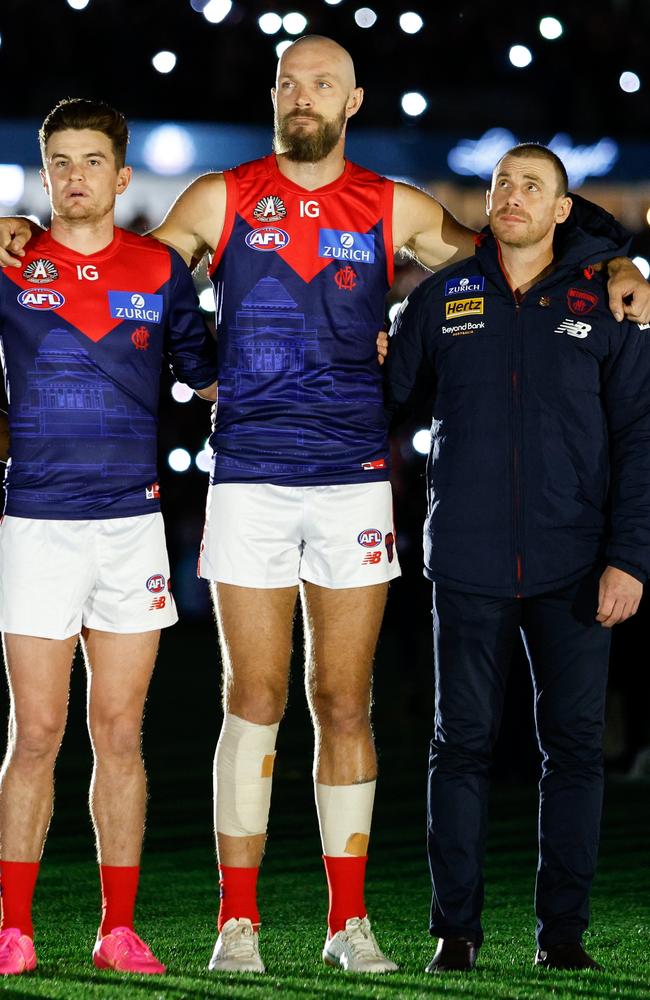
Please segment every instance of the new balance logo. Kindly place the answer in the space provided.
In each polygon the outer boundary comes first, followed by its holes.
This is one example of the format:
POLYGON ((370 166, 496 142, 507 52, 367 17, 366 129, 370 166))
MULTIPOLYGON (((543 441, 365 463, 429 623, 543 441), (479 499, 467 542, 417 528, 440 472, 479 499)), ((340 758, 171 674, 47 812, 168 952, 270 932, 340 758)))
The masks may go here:
POLYGON ((559 326, 555 329, 554 333, 565 333, 570 336, 582 339, 586 338, 591 329, 591 325, 580 321, 575 321, 568 318, 561 322, 559 326))

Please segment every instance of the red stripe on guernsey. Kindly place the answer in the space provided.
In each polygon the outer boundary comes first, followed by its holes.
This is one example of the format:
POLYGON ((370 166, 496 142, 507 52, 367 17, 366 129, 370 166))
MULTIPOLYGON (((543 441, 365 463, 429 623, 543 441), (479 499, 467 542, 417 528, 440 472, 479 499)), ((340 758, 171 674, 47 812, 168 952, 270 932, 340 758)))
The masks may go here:
MULTIPOLYGON (((327 267, 341 268, 341 260, 319 257, 319 240, 321 228, 369 234, 385 213, 389 221, 384 223, 384 240, 390 240, 386 245, 389 275, 392 279, 392 210, 393 182, 346 160, 342 175, 330 184, 311 190, 299 186, 279 172, 274 154, 260 160, 244 164, 224 173, 227 179, 232 176, 232 184, 227 180, 227 217, 231 206, 235 212, 250 229, 272 226, 283 231, 290 238, 284 247, 274 250, 302 280, 308 283, 327 267), (280 218, 272 222, 255 216, 261 193, 263 197, 273 197, 281 202, 280 218)), ((210 273, 214 270, 224 249, 227 237, 222 236, 214 258, 210 273)), ((227 234, 233 231, 231 222, 227 234)))
POLYGON ((108 291, 154 294, 169 280, 171 273, 171 257, 167 248, 152 238, 144 238, 116 228, 114 238, 110 244, 98 253, 89 255, 79 254, 54 240, 48 231, 32 240, 27 246, 21 269, 5 269, 4 276, 21 289, 51 288, 62 295, 66 302, 54 312, 95 343, 126 321, 111 316, 108 291), (25 269, 33 260, 55 258, 58 277, 45 283, 35 284, 24 277, 25 269), (148 248, 151 254, 151 265, 143 269, 143 252, 148 248), (110 259, 110 281, 107 275, 109 268, 101 266, 110 259))
POLYGON ((393 237, 393 228, 394 182, 387 180, 385 185, 383 199, 383 233, 385 246, 387 270, 387 278, 389 286, 392 286, 394 278, 394 257, 395 255, 393 237))
POLYGON ((224 172, 223 175, 226 186, 226 209, 223 229, 218 243, 213 255, 212 255, 208 269, 208 273, 210 277, 218 265, 225 250, 228 241, 232 232, 237 208, 237 194, 238 196, 237 184, 233 172, 229 170, 224 172))

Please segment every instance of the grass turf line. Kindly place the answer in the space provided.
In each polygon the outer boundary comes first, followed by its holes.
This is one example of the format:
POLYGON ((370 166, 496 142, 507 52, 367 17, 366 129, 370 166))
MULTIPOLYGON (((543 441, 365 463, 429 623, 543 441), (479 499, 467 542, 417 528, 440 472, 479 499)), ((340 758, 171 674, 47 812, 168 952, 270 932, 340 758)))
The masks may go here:
POLYGON ((486 868, 485 943, 473 975, 451 974, 432 978, 422 972, 434 949, 427 932, 428 886, 422 845, 414 835, 404 840, 401 830, 416 830, 417 801, 413 798, 400 812, 401 822, 391 822, 390 809, 380 806, 369 870, 368 906, 382 948, 401 965, 398 973, 388 977, 349 976, 321 965, 326 894, 313 821, 306 809, 286 821, 295 800, 283 788, 274 812, 281 817, 272 833, 259 885, 264 923, 261 948, 269 971, 265 977, 210 975, 205 968, 214 942, 214 919, 217 882, 209 843, 185 851, 167 851, 151 836, 143 871, 138 908, 138 928, 170 970, 165 977, 134 977, 96 971, 89 962, 98 915, 97 870, 86 845, 84 860, 78 860, 79 845, 66 837, 50 850, 42 868, 34 907, 39 967, 33 974, 0 980, 0 991, 17 997, 122 1000, 201 1000, 206 997, 275 999, 279 993, 292 1000, 337 997, 418 1000, 439 993, 447 998, 539 998, 553 995, 578 1000, 616 996, 646 1000, 650 978, 650 933, 647 902, 650 885, 644 863, 648 814, 647 787, 618 784, 608 788, 599 874, 593 897, 593 919, 586 946, 606 967, 606 973, 554 974, 532 968, 534 920, 530 903, 536 858, 530 835, 535 813, 533 790, 497 789, 493 797, 491 837, 486 868))

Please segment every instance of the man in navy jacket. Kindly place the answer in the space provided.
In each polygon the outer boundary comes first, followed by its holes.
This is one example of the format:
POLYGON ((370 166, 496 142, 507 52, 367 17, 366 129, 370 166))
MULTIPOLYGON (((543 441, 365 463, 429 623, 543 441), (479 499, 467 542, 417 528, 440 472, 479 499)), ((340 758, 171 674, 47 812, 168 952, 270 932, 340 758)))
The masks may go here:
POLYGON ((487 821, 488 769, 499 726, 510 657, 521 629, 531 665, 538 739, 543 759, 540 787, 539 861, 536 886, 537 964, 551 968, 599 968, 580 943, 588 921, 590 888, 596 865, 603 788, 602 737, 611 627, 636 613, 650 565, 650 342, 636 323, 617 323, 609 313, 604 281, 588 264, 610 255, 627 241, 623 230, 607 215, 598 235, 587 235, 571 220, 566 173, 561 161, 547 148, 528 143, 510 150, 496 165, 486 203, 490 225, 477 239, 476 255, 425 280, 412 294, 393 325, 388 364, 389 408, 401 408, 426 389, 434 395, 425 538, 425 574, 433 581, 436 676, 436 717, 430 757, 428 850, 433 886, 431 933, 440 939, 428 972, 472 968, 482 941, 483 861, 487 821))

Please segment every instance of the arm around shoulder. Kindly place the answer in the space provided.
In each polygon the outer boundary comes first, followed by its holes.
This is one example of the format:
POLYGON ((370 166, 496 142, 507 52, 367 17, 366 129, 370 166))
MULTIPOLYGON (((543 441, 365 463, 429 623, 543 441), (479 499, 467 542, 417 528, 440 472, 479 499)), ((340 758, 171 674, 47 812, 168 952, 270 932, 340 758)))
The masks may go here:
POLYGON ((458 222, 451 213, 434 198, 422 190, 397 181, 394 192, 393 215, 393 233, 395 250, 403 249, 430 270, 471 255, 474 251, 474 240, 475 232, 458 222))
POLYGON ((173 247, 182 257, 186 264, 197 262, 207 253, 215 250, 221 236, 226 216, 226 185, 223 173, 211 173, 202 176, 193 181, 174 203, 161 224, 150 234, 173 247))

